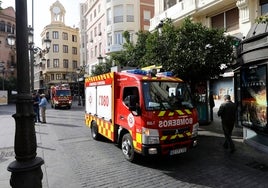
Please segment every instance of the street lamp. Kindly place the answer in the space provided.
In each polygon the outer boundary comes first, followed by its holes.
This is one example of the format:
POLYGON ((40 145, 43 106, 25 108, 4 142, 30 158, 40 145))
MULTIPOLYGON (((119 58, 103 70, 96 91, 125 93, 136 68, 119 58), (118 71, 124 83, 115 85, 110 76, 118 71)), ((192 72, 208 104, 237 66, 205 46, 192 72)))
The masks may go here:
POLYGON ((100 64, 101 63, 103 62, 103 56, 102 58, 101 53, 97 58, 100 64))
POLYGON ((15 157, 15 161, 11 162, 7 168, 7 170, 11 172, 10 183, 11 187, 15 188, 19 187, 36 188, 42 188, 42 183, 43 173, 41 167, 44 163, 44 161, 41 157, 37 157, 37 146, 35 129, 33 105, 32 97, 30 91, 29 64, 29 56, 28 52, 29 48, 28 41, 28 34, 27 11, 27 0, 15 0, 16 10, 16 29, 17 27, 16 33, 17 41, 16 39, 17 71, 17 79, 19 83, 17 85, 17 89, 18 93, 16 99, 16 112, 13 116, 16 125, 15 132, 15 141, 14 145, 15 157))
POLYGON ((28 31, 28 40, 30 53, 30 57, 31 65, 30 63, 31 77, 31 91, 34 91, 34 54, 39 54, 40 58, 42 58, 42 62, 43 61, 44 55, 49 52, 49 51, 51 44, 51 40, 47 37, 44 41, 45 45, 45 49, 41 49, 40 47, 34 46, 33 37, 33 29, 30 25, 28 31))
MULTIPOLYGON (((33 28, 30 26, 29 25, 28 32, 28 42, 30 53, 30 61, 31 61, 30 65, 30 69, 31 73, 30 76, 31 90, 33 93, 34 89, 34 54, 39 54, 40 58, 42 58, 42 62, 44 59, 44 55, 49 52, 49 51, 51 44, 51 40, 47 37, 44 41, 45 45, 45 49, 41 49, 40 47, 34 46, 33 37, 33 28)), ((15 35, 11 34, 9 34, 7 39, 10 46, 14 46, 15 44, 16 39, 15 35)))

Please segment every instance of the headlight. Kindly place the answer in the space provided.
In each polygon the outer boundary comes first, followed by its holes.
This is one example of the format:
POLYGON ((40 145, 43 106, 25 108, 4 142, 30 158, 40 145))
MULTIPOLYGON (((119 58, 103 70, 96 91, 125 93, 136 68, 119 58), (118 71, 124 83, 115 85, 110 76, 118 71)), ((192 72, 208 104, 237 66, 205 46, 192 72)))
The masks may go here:
POLYGON ((158 130, 154 129, 142 128, 142 143, 145 144, 159 144, 159 134, 158 130))
POLYGON ((197 123, 193 125, 192 136, 193 137, 197 137, 198 135, 198 133, 199 123, 197 123))

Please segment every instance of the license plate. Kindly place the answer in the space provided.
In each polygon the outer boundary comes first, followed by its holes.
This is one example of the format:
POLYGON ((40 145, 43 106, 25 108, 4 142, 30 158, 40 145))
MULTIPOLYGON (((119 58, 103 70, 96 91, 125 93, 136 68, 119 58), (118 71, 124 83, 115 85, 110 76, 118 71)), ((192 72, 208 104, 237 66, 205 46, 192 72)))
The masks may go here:
POLYGON ((179 154, 184 153, 188 150, 187 149, 186 147, 182 148, 176 149, 170 151, 170 155, 175 155, 179 154))

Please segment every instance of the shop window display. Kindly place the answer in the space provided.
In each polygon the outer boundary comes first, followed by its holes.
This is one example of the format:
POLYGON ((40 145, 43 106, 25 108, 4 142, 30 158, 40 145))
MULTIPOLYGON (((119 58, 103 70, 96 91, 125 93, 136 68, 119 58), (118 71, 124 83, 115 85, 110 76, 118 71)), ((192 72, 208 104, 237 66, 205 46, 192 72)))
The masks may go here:
POLYGON ((259 133, 262 133, 268 135, 267 118, 267 97, 266 76, 267 72, 266 69, 266 65, 259 66, 254 66, 245 68, 241 70, 241 104, 242 102, 241 115, 242 125, 251 129, 259 133))

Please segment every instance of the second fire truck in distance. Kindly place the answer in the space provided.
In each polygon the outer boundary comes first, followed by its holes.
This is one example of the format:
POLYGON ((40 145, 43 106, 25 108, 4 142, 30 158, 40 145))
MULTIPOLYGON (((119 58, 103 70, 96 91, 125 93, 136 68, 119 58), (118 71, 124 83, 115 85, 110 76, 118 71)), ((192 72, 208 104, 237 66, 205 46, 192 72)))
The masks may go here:
POLYGON ((50 98, 51 103, 51 107, 56 109, 59 108, 66 108, 70 109, 72 105, 72 99, 71 90, 68 84, 60 84, 62 85, 55 86, 51 86, 50 93, 51 100, 50 98))
POLYGON ((85 78, 85 123, 91 130, 92 137, 96 140, 103 136, 117 144, 121 147, 124 157, 129 161, 134 161, 137 154, 153 156, 158 155, 168 155, 170 156, 186 152, 189 149, 197 144, 198 122, 197 110, 193 105, 190 93, 187 84, 178 78, 168 76, 168 72, 152 76, 148 75, 146 71, 136 69, 123 72, 113 72, 97 76, 85 78))

